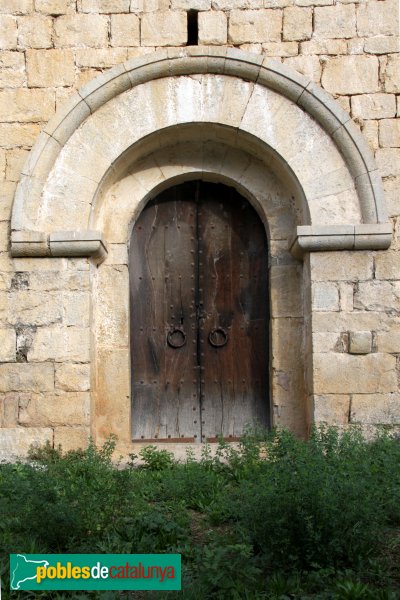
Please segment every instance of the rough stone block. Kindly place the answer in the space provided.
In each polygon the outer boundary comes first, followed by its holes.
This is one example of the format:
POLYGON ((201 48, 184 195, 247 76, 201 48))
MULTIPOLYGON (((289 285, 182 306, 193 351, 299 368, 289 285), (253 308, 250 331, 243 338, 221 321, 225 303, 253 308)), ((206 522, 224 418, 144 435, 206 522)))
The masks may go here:
POLYGON ((226 44, 227 38, 227 18, 225 13, 221 11, 213 11, 211 12, 200 12, 198 17, 199 31, 199 43, 211 45, 226 44))
POLYGON ((398 1, 392 0, 377 1, 371 0, 368 2, 362 2, 357 10, 357 25, 358 35, 368 37, 380 35, 398 35, 399 11, 398 1))
POLYGON ((72 326, 89 327, 90 323, 90 296, 88 292, 84 292, 82 293, 78 291, 72 292, 68 291, 63 293, 63 323, 68 327, 72 326))
POLYGON ((271 42, 262 44, 262 51, 265 56, 278 57, 286 57, 295 56, 299 54, 298 47, 298 43, 294 41, 287 42, 271 42))
POLYGON ((376 345, 378 352, 396 353, 400 353, 400 332, 397 328, 396 330, 393 329, 389 332, 377 332, 376 337, 376 345))
POLYGON ((5 461, 12 462, 17 459, 26 458, 29 450, 31 446, 42 446, 48 442, 51 446, 53 442, 53 430, 50 428, 31 428, 19 427, 17 428, 8 428, 0 429, 0 460, 5 461))
POLYGON ((130 0, 81 0, 81 12, 86 13, 128 13, 130 9, 130 0))
POLYGON ((228 41, 233 44, 254 43, 261 43, 271 41, 281 41, 282 17, 282 11, 278 10, 232 10, 230 14, 228 33, 228 41))
POLYGON ((15 392, 8 393, 0 393, 0 428, 16 427, 18 423, 19 402, 20 394, 15 392))
POLYGON ((352 423, 373 424, 400 425, 400 394, 392 393, 394 394, 375 394, 371 395, 367 394, 360 395, 355 393, 352 398, 350 419, 352 423))
POLYGON ((24 123, 46 121, 51 117, 54 112, 55 107, 54 102, 54 94, 46 90, 20 88, 22 89, 8 89, 0 90, 0 120, 4 122, 11 122, 16 121, 24 123))
MULTIPOLYGON (((13 200, 16 187, 16 183, 11 181, 0 181, 0 221, 6 221, 10 219, 13 200)), ((5 172, 4 168, 3 175, 5 172)))
POLYGON ((25 58, 23 52, 4 51, 0 51, 0 88, 7 87, 11 87, 15 88, 24 86, 26 83, 25 62, 25 58))
POLYGON ((381 253, 377 253, 375 260, 375 276, 377 279, 398 280, 400 279, 400 252, 388 251, 381 253))
POLYGON ((174 10, 191 10, 206 11, 210 10, 211 6, 211 0, 171 0, 171 8, 174 10))
POLYGON ((74 56, 72 50, 51 49, 49 50, 29 50, 26 52, 28 84, 31 87, 46 87, 69 86, 74 84, 75 78, 74 56))
POLYGON ((55 16, 74 13, 76 10, 76 0, 35 0, 35 10, 38 12, 55 16))
POLYGON ((372 279, 373 271, 373 257, 366 252, 360 252, 342 251, 340 252, 316 253, 310 253, 311 275, 313 281, 343 281, 372 279))
POLYGON ((0 4, 0 13, 9 14, 17 14, 15 15, 25 14, 33 12, 34 8, 33 4, 33 0, 2 0, 0 4))
POLYGON ((54 446, 56 447, 61 446, 63 452, 67 452, 71 450, 76 450, 82 448, 86 448, 88 444, 90 432, 88 427, 81 427, 75 426, 73 427, 67 426, 54 427, 54 446))
POLYGON ((82 392, 90 390, 90 364, 83 364, 65 363, 63 364, 56 365, 55 374, 55 388, 67 391, 78 391, 82 392))
POLYGON ((350 400, 350 396, 337 394, 333 395, 315 395, 313 404, 314 406, 313 420, 317 423, 325 423, 331 426, 336 426, 341 427, 347 425, 349 420, 350 400))
POLYGON ((304 337, 304 324, 302 318, 292 318, 274 318, 271 320, 272 338, 272 367, 277 370, 286 371, 292 369, 298 362, 299 355, 301 355, 304 337))
POLYGON ((400 310, 400 299, 392 282, 388 281, 381 281, 373 280, 369 281, 361 282, 357 285, 354 297, 354 308, 361 310, 387 311, 396 310, 400 310))
POLYGON ((86 392, 74 392, 66 393, 60 392, 49 395, 39 394, 32 394, 20 401, 18 418, 19 424, 31 427, 38 426, 58 426, 67 424, 72 425, 89 425, 90 401, 90 394, 86 392))
POLYGON ((8 181, 14 182, 18 182, 20 178, 21 171, 29 153, 28 151, 21 148, 15 148, 17 149, 7 150, 7 160, 6 177, 8 181))
POLYGON ((111 46, 136 46, 140 45, 140 20, 135 14, 111 15, 111 46))
POLYGON ((10 362, 15 361, 16 357, 16 334, 14 329, 0 329, 0 362, 10 362))
MULTIPOLYGON (((79 49, 75 51, 75 57, 76 65, 81 68, 95 67, 96 69, 103 68, 108 68, 124 62, 127 58, 127 52, 126 48, 103 48, 101 49, 88 48, 84 49, 79 49)), ((134 15, 123 15, 128 17, 132 16, 137 17, 134 15)), ((97 75, 98 77, 98 70, 97 75)))
POLYGON ((295 4, 298 6, 321 6, 332 5, 334 4, 334 0, 295 0, 295 4))
POLYGON ((367 393, 388 393, 397 391, 396 360, 392 355, 377 353, 360 356, 338 353, 332 354, 328 353, 314 354, 314 393, 319 394, 333 393, 344 394, 367 393))
POLYGON ((400 148, 381 148, 383 149, 378 149, 375 155, 376 162, 381 176, 384 177, 396 176, 400 175, 400 148))
POLYGON ((70 16, 61 16, 54 20, 54 28, 55 32, 54 41, 54 46, 67 48, 74 47, 98 47, 100 48, 108 46, 108 17, 104 15, 81 14, 70 16))
POLYGON ((394 53, 398 52, 400 48, 399 39, 397 35, 393 36, 372 37, 365 40, 364 45, 364 50, 366 53, 377 54, 383 54, 394 53))
POLYGON ((379 121, 375 120, 368 120, 362 122, 361 130, 368 144, 371 149, 375 150, 379 147, 378 132, 378 127, 379 121))
POLYGON ((400 147, 400 119, 382 119, 379 123, 379 142, 382 147, 400 147))
POLYGON ((286 40, 298 40, 297 41, 310 39, 312 34, 312 8, 303 8, 294 6, 285 8, 283 14, 283 39, 286 40))
POLYGON ((369 331, 358 331, 356 332, 349 332, 349 353, 352 354, 359 355, 359 354, 363 355, 371 353, 372 349, 372 333, 369 331))
POLYGON ((314 332, 312 335, 312 347, 314 353, 318 353, 347 352, 348 346, 348 332, 314 332))
POLYGON ((7 294, 5 306, 6 306, 5 314, 2 314, 2 301, 0 298, 0 313, 5 321, 13 325, 41 326, 61 321, 62 315, 62 308, 59 295, 42 293, 35 293, 24 289, 13 291, 7 294))
POLYGON ((105 267, 104 264, 98 278, 97 283, 97 288, 95 292, 95 297, 101 298, 98 310, 98 342, 100 347, 105 348, 128 346, 129 342, 128 336, 129 334, 127 324, 129 320, 129 280, 127 268, 126 266, 105 267))
POLYGON ((0 123, 0 139, 4 140, 6 147, 24 146, 31 147, 38 137, 41 128, 39 124, 33 123, 0 123))
POLYGON ((28 352, 28 361, 33 362, 42 362, 49 360, 60 362, 66 361, 79 362, 89 362, 90 358, 90 330, 76 327, 58 328, 48 328, 42 327, 36 331, 31 349, 28 352))
POLYGON ((271 295, 271 312, 273 317, 283 317, 288 316, 295 317, 299 317, 303 315, 302 298, 301 270, 296 266, 279 266, 275 267, 271 267, 270 275, 271 295))
POLYGON ((34 15, 28 16, 19 17, 18 22, 18 46, 24 48, 48 48, 52 47, 52 18, 41 15, 34 15))
POLYGON ((313 310, 322 311, 339 311, 339 292, 337 287, 334 283, 328 282, 317 282, 312 285, 312 306, 313 310))
POLYGON ((302 74, 311 79, 316 83, 320 83, 322 69, 319 57, 317 56, 297 56, 284 59, 284 63, 297 71, 302 74))
POLYGON ((314 33, 315 37, 324 39, 331 38, 350 38, 356 35, 356 17, 354 4, 337 4, 333 6, 321 7, 316 7, 314 11, 314 33))
POLYGON ((379 91, 378 64, 378 60, 376 56, 363 56, 354 55, 350 56, 341 56, 333 58, 329 58, 326 62, 322 77, 322 84, 325 89, 334 94, 356 94, 371 93, 379 91))
POLYGON ((384 88, 386 92, 395 93, 397 94, 400 93, 400 54, 388 55, 386 67, 384 74, 384 88))
POLYGON ((0 365, 0 392, 8 392, 15 391, 30 392, 28 391, 39 393, 54 390, 54 365, 50 363, 35 364, 23 363, 4 363, 0 365))
POLYGON ((351 98, 352 117, 355 117, 363 119, 378 119, 394 117, 396 113, 396 100, 394 94, 376 93, 377 94, 356 95, 351 98))
POLYGON ((333 39, 322 39, 315 39, 315 38, 309 41, 305 41, 300 44, 300 54, 305 55, 316 55, 320 54, 327 55, 338 55, 347 53, 347 45, 345 40, 333 39))
POLYGON ((16 49, 17 45, 17 23, 16 18, 10 15, 0 15, 0 49, 9 50, 16 49))
POLYGON ((141 23, 141 45, 146 46, 178 46, 186 44, 187 40, 187 16, 186 12, 180 11, 172 11, 168 10, 155 13, 148 13, 143 15, 141 23))

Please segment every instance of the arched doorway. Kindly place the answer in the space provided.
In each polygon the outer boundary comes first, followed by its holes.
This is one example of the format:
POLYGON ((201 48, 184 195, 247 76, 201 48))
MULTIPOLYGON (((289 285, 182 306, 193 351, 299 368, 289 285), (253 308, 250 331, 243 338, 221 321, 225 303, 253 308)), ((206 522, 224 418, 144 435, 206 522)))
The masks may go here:
POLYGON ((132 403, 132 436, 134 440, 182 441, 186 442, 213 441, 219 434, 230 440, 240 437, 247 425, 270 426, 268 367, 268 249, 264 226, 251 204, 230 186, 200 181, 191 181, 169 188, 147 204, 136 223, 131 236, 129 258, 130 284, 132 403))

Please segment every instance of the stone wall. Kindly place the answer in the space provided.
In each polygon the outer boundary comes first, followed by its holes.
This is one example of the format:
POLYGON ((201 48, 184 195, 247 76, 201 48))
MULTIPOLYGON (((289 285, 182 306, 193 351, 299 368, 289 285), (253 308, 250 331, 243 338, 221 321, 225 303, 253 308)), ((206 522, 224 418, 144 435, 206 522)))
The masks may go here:
MULTIPOLYGON (((91 389, 98 389, 96 369, 91 368, 91 268, 87 259, 47 258, 10 258, 10 217, 15 190, 28 153, 44 125, 76 90, 110 67, 167 46, 185 46, 187 38, 187 10, 198 10, 198 45, 230 46, 271 57, 302 73, 333 95, 360 128, 374 153, 383 181, 388 211, 393 227, 393 242, 389 251, 312 253, 305 258, 305 272, 309 274, 311 308, 302 310, 309 323, 309 335, 302 348, 313 357, 306 374, 308 394, 308 419, 340 424, 359 423, 367 430, 377 424, 400 425, 399 363, 400 351, 400 261, 398 234, 400 219, 400 78, 398 2, 391 0, 350 1, 318 0, 143 0, 2 0, 0 7, 0 428, 0 454, 8 457, 25 451, 31 442, 61 443, 66 449, 85 443, 93 420, 91 389)), ((291 396, 304 382, 276 371, 275 378, 291 396)), ((298 413, 301 400, 292 398, 294 416, 298 413)), ((114 368, 112 377, 118 387, 118 367, 114 368)), ((104 317, 113 320, 112 307, 104 317)))

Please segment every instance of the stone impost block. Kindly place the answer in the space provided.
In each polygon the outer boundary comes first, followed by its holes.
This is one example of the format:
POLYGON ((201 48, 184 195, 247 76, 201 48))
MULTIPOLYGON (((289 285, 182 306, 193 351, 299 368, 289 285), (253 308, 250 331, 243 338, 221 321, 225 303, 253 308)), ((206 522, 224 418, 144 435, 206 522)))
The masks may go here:
POLYGON ((141 25, 141 45, 146 46, 178 46, 186 44, 187 40, 187 14, 183 11, 172 11, 168 10, 155 13, 145 13, 142 18, 141 25))
POLYGON ((48 90, 20 88, 22 89, 8 89, 0 90, 0 120, 4 122, 12 122, 14 121, 22 123, 47 121, 55 111, 54 94, 48 90))
POLYGON ((400 394, 394 393, 392 394, 362 394, 364 395, 356 394, 352 396, 351 409, 350 419, 352 423, 371 424, 400 425, 400 394))
POLYGON ((399 16, 399 6, 397 0, 386 0, 383 2, 372 0, 368 2, 362 2, 357 8, 357 28, 359 36, 371 37, 381 35, 389 35, 398 36, 399 32, 398 28, 399 16))
POLYGON ((11 253, 13 257, 38 256, 45 256, 50 255, 50 251, 46 234, 39 232, 27 232, 15 231, 11 233, 11 253))
POLYGON ((332 395, 329 394, 325 395, 315 395, 313 405, 313 421, 317 423, 325 423, 331 426, 336 426, 341 427, 347 425, 349 420, 350 396, 338 394, 332 395))
POLYGON ((54 390, 54 365, 50 363, 35 364, 23 363, 4 363, 0 365, 0 392, 20 391, 25 392, 34 392, 39 393, 54 390))
POLYGON ((140 19, 134 14, 114 15, 111 16, 111 45, 115 47, 118 46, 140 46, 140 19))
POLYGON ((67 452, 71 450, 76 450, 82 448, 86 448, 89 440, 90 432, 88 427, 70 426, 60 426, 54 428, 54 446, 56 447, 61 446, 63 452, 67 452))
POLYGON ((61 426, 66 424, 71 425, 89 425, 90 398, 90 394, 86 392, 63 392, 49 395, 39 394, 33 394, 21 401, 19 407, 19 424, 31 427, 40 426, 61 426))
POLYGON ((90 256, 98 262, 102 262, 107 257, 107 247, 100 232, 87 230, 89 231, 63 231, 50 234, 49 239, 50 252, 52 256, 90 256))
POLYGON ((350 38, 356 35, 356 13, 354 4, 335 4, 334 6, 320 7, 316 7, 314 13, 314 33, 315 37, 324 39, 331 38, 336 38, 341 39, 346 38, 350 38))
POLYGON ((43 362, 48 360, 58 362, 89 362, 90 358, 90 331, 88 328, 70 327, 65 328, 53 327, 52 328, 41 327, 37 331, 34 337, 32 346, 28 352, 28 362, 43 362))
POLYGON ((333 393, 338 394, 371 393, 388 393, 397 391, 396 358, 390 355, 377 353, 360 356, 338 353, 332 353, 314 354, 314 393, 319 394, 333 393))
POLYGON ((356 95, 351 98, 352 118, 356 117, 364 119, 381 119, 394 117, 396 113, 396 100, 394 94, 376 93, 377 94, 356 95))
POLYGON ((48 50, 28 50, 26 54, 28 83, 29 87, 46 87, 69 86, 73 85, 75 81, 75 73, 74 56, 72 50, 53 49, 48 50))
POLYGON ((222 11, 213 11, 211 12, 200 12, 198 17, 199 29, 199 43, 202 44, 216 45, 221 44, 226 44, 227 38, 227 19, 226 14, 222 11))
POLYGON ((77 14, 72 16, 68 15, 58 17, 54 23, 54 32, 55 30, 54 46, 64 48, 77 47, 96 47, 100 48, 108 46, 108 17, 104 15, 88 14, 77 14))
POLYGON ((349 353, 358 355, 359 354, 365 355, 371 353, 372 349, 372 333, 369 331, 359 331, 355 332, 349 332, 349 353))
POLYGON ((297 41, 310 39, 312 34, 312 8, 303 8, 294 6, 285 8, 283 14, 283 39, 288 41, 293 40, 297 41))
POLYGON ((341 56, 327 59, 322 76, 322 84, 325 89, 331 93, 344 95, 349 94, 358 94, 379 92, 379 85, 378 70, 379 68, 377 56, 369 56, 353 55, 351 56, 341 56))
POLYGON ((1 328, 0 331, 0 362, 10 362, 15 361, 16 357, 16 334, 14 329, 5 329, 1 328))
POLYGON ((384 88, 386 92, 400 94, 400 54, 394 54, 388 56, 386 67, 384 75, 384 88))
POLYGON ((10 15, 0 15, 0 49, 9 50, 16 49, 17 45, 17 22, 16 18, 10 15))
POLYGON ((51 48, 52 44, 52 19, 49 17, 41 15, 34 15, 30 16, 23 16, 18 19, 18 46, 24 48, 51 48))
POLYGON ((65 363, 63 364, 56 365, 55 376, 55 388, 69 392, 72 391, 77 391, 82 392, 90 390, 90 365, 84 364, 65 363))
POLYGON ((379 123, 379 142, 382 147, 400 147, 400 119, 382 119, 379 123))
POLYGON ((233 44, 254 43, 260 43, 271 41, 281 41, 282 17, 282 11, 278 10, 232 10, 230 14, 228 33, 228 41, 233 44))
POLYGON ((31 446, 41 446, 47 443, 53 444, 53 428, 17 427, 14 428, 8 428, 0 429, 0 460, 12 462, 17 459, 26 458, 28 451, 31 446))

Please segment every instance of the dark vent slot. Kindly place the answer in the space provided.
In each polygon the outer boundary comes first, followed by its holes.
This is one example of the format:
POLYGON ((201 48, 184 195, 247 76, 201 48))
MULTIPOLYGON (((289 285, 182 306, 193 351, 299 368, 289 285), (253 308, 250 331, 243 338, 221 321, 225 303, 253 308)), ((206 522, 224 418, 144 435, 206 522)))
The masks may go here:
POLYGON ((188 38, 187 45, 189 46, 198 45, 198 11, 191 10, 187 12, 187 20, 188 38))

